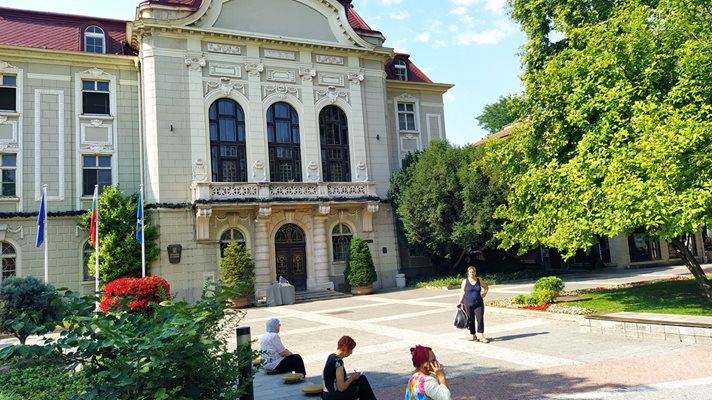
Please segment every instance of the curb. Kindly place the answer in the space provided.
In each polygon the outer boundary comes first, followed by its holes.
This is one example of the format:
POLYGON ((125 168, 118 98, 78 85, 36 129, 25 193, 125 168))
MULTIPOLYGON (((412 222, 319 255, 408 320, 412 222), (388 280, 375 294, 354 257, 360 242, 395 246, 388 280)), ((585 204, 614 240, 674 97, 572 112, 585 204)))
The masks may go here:
POLYGON ((564 321, 575 322, 581 323, 585 320, 585 316, 581 315, 568 314, 552 313, 544 311, 538 311, 517 309, 489 306, 485 304, 487 311, 503 314, 517 315, 522 316, 542 318, 564 321))

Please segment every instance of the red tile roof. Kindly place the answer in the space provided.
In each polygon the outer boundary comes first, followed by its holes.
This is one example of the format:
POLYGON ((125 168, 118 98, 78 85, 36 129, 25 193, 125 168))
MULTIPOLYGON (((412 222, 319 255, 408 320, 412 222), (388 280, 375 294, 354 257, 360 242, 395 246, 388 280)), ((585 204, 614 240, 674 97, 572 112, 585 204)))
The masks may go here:
POLYGON ((126 45, 126 21, 102 18, 34 11, 5 8, 0 8, 0 44, 36 48, 42 48, 67 51, 83 51, 83 30, 95 24, 104 30, 106 35, 106 54, 135 54, 135 51, 126 45))
POLYGON ((501 130, 495 133, 490 134, 479 140, 471 144, 473 146, 477 146, 481 144, 490 139, 505 139, 511 137, 511 130, 515 127, 519 125, 519 123, 513 123, 506 126, 501 130))
POLYGON ((407 67, 407 75, 408 81, 415 82, 432 83, 425 73, 420 70, 416 65, 409 60, 410 55, 402 53, 396 53, 396 54, 393 60, 386 64, 385 68, 387 76, 387 79, 396 80, 395 70, 394 66, 397 61, 401 60, 405 62, 407 67))
POLYGON ((373 31, 370 27, 360 16, 354 9, 352 4, 352 0, 339 0, 340 2, 345 8, 347 18, 350 25, 354 30, 373 31))

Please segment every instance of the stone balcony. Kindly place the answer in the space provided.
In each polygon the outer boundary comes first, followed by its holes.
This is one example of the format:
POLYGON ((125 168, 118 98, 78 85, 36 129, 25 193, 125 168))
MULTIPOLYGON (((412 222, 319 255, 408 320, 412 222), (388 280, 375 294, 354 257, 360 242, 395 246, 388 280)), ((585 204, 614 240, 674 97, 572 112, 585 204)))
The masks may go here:
POLYGON ((260 202, 283 201, 359 201, 378 200, 374 182, 264 182, 257 183, 209 182, 194 182, 191 187, 192 191, 192 199, 194 203, 229 202, 260 202))

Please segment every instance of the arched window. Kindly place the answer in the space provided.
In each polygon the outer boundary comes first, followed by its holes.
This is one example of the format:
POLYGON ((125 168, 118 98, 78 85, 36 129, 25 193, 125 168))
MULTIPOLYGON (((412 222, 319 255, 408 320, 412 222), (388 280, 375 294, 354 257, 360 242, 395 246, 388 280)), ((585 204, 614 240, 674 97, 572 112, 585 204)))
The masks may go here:
POLYGON ((406 81, 408 80, 407 71, 407 64, 402 60, 397 60, 394 65, 395 75, 395 76, 397 80, 406 81))
POLYGON ((14 247, 10 244, 6 242, 1 242, 2 250, 2 269, 0 277, 0 282, 6 279, 11 277, 16 276, 17 272, 16 263, 16 253, 14 247))
POLYGON ((225 248, 227 247, 229 243, 233 242, 237 242, 244 245, 245 241, 244 235, 238 230, 234 229, 229 229, 222 234, 220 240, 220 256, 223 257, 225 248))
POLYGON ((247 182, 245 119, 243 109, 234 101, 230 99, 219 99, 210 106, 209 113, 209 125, 210 133, 212 182, 247 182))
POLYGON ((289 104, 283 102, 279 102, 270 106, 267 112, 267 124, 270 176, 271 182, 302 182, 300 146, 299 119, 296 110, 289 104))
POLYGON ((346 115, 339 107, 333 106, 327 106, 320 111, 319 118, 319 123, 323 180, 326 182, 351 182, 349 155, 348 126, 346 115))
POLYGON ((82 258, 83 266, 82 270, 83 272, 83 280, 86 281, 94 280, 95 278, 90 271, 94 270, 89 265, 90 258, 91 254, 96 253, 94 248, 89 241, 86 241, 83 247, 82 252, 82 258))
POLYGON ((339 224, 334 227, 332 231, 332 243, 333 261, 346 261, 350 245, 351 240, 353 235, 350 229, 347 225, 343 224, 339 224))
POLYGON ((97 26, 90 26, 84 30, 84 49, 86 52, 99 53, 106 53, 105 44, 105 34, 103 29, 97 26))

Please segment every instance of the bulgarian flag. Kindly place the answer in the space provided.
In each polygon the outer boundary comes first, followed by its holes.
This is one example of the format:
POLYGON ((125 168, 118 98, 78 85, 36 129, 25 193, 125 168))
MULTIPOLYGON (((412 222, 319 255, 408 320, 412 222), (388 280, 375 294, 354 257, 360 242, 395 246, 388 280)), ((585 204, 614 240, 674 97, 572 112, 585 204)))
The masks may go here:
POLYGON ((90 240, 94 248, 98 248, 98 185, 96 185, 92 201, 92 209, 90 225, 90 240))

